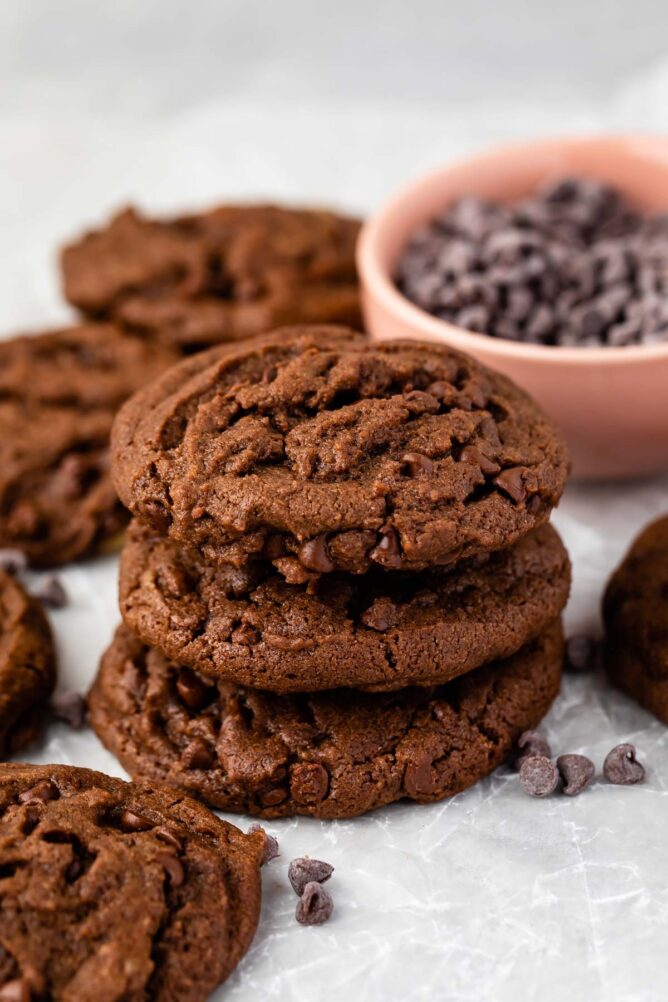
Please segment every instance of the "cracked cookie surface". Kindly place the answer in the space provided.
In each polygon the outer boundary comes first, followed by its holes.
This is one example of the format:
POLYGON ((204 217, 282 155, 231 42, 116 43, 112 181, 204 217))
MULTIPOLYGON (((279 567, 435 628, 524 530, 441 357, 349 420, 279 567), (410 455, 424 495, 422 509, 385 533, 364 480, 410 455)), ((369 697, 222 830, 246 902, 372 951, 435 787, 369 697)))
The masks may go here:
POLYGON ((88 234, 65 249, 62 258, 65 298, 89 315, 111 317, 137 333, 158 337, 191 351, 214 344, 246 338, 282 324, 320 322, 361 324, 354 251, 360 222, 330 212, 265 205, 231 206, 173 219, 151 219, 130 208, 116 215, 106 227, 88 234))
POLYGON ((312 694, 275 695, 211 680, 182 667, 139 641, 122 625, 105 655, 89 698, 91 721, 101 739, 132 775, 169 784, 195 795, 215 807, 270 818, 300 814, 326 818, 350 817, 405 798, 427 803, 453 795, 490 773, 507 758, 521 731, 536 726, 559 691, 563 653, 562 626, 557 622, 511 658, 482 667, 440 687, 407 689, 391 693, 365 693, 344 689, 312 694))
POLYGON ((109 325, 91 324, 34 335, 22 335, 0 342, 0 546, 20 548, 34 567, 54 566, 85 556, 124 527, 127 519, 110 480, 108 438, 115 413, 128 396, 176 360, 176 352, 160 346, 152 346, 109 325))
POLYGON ((56 656, 50 626, 40 603, 26 592, 22 585, 7 573, 0 571, 0 757, 7 757, 33 741, 40 735, 42 722, 56 679, 56 656))
POLYGON ((605 630, 605 666, 612 681, 660 719, 668 724, 668 516, 664 516, 646 527, 633 543, 623 561, 612 576, 607 586, 603 602, 603 615, 605 630))
POLYGON ((95 1002, 124 999, 128 1002, 203 1002, 238 962, 252 941, 260 908, 260 861, 265 844, 262 832, 247 837, 183 794, 146 785, 138 786, 82 768, 5 764, 0 766, 0 991, 6 999, 50 998, 59 1002, 95 1002))
POLYGON ((201 550, 208 561, 241 564, 261 554, 270 559, 291 584, 336 570, 363 574, 371 567, 418 570, 506 547, 547 519, 563 490, 569 461, 559 435, 533 402, 511 382, 464 355, 444 347, 406 340, 369 345, 362 335, 334 326, 285 329, 237 346, 214 349, 184 361, 129 400, 115 420, 112 441, 114 482, 125 505, 162 534, 201 550))
POLYGON ((183 550, 136 521, 130 527, 121 559, 120 606, 125 623, 147 644, 155 646, 184 665, 235 683, 278 692, 319 690, 345 686, 380 690, 441 683, 493 659, 510 656, 545 629, 560 613, 569 597, 570 567, 567 554, 556 531, 548 524, 530 532, 511 548, 454 568, 412 573, 372 571, 365 575, 327 574, 307 585, 291 585, 266 562, 256 562, 239 569, 228 565, 211 565, 194 551, 183 550))

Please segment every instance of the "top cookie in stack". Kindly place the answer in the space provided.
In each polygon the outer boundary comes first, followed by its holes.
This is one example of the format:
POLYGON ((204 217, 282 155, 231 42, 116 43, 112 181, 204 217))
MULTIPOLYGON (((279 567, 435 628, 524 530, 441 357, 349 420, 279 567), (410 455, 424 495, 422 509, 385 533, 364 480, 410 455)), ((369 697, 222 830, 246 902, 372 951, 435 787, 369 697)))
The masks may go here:
POLYGON ((568 461, 560 438, 532 401, 505 378, 450 349, 410 341, 371 345, 363 336, 340 327, 285 328, 241 345, 219 347, 180 363, 128 402, 116 418, 112 439, 113 477, 120 497, 135 517, 122 558, 120 596, 123 623, 105 656, 89 702, 93 727, 133 775, 183 788, 217 807, 273 817, 296 813, 345 818, 404 797, 427 803, 462 790, 504 761, 521 731, 537 725, 559 690, 563 644, 559 616, 568 596, 570 571, 567 553, 547 520, 564 487, 568 461))

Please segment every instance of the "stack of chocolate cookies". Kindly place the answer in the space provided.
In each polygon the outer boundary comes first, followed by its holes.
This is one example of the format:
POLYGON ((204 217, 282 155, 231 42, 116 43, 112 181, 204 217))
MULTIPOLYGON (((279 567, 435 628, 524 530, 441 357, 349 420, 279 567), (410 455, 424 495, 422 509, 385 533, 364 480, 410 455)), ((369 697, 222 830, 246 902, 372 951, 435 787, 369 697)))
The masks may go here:
POLYGON ((308 326, 285 329, 237 345, 219 346, 181 362, 129 400, 116 419, 112 441, 112 474, 120 498, 134 516, 121 561, 120 602, 124 621, 105 655, 90 697, 91 718, 97 733, 134 777, 171 784, 223 809, 273 817, 301 814, 345 818, 403 798, 429 803, 463 790, 506 759, 521 731, 537 725, 559 690, 563 653, 560 615, 569 594, 570 566, 564 547, 548 519, 564 488, 568 462, 557 432, 529 398, 504 377, 447 348, 416 342, 375 343, 345 328, 308 326))

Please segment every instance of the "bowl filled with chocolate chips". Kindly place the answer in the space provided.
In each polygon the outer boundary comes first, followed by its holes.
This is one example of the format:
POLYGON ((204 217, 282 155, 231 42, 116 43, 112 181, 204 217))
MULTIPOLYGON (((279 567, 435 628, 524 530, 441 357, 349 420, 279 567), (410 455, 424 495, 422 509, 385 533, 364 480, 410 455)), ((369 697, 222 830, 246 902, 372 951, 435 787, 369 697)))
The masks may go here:
POLYGON ((626 478, 668 471, 668 137, 603 137, 552 140, 502 148, 450 166, 418 181, 394 198, 365 225, 357 249, 367 330, 376 339, 415 337, 447 343, 502 371, 530 392, 559 424, 570 446, 575 476, 588 479, 626 478))

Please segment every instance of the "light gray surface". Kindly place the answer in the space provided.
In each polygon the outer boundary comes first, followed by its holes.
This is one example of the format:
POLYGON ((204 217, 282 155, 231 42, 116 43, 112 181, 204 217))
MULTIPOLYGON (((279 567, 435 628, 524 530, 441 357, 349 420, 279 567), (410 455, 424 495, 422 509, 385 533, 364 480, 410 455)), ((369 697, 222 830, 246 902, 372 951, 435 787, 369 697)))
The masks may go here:
MULTIPOLYGON (((7 0, 0 6, 0 327, 8 331, 67 318, 58 294, 53 252, 63 238, 127 199, 166 209, 227 197, 269 196, 327 202, 366 212, 415 174, 475 146, 534 133, 612 128, 665 128, 668 122, 665 4, 592 2, 474 4, 414 3, 188 3, 7 0)), ((583 751, 600 763, 612 743, 634 740, 650 771, 645 787, 626 790, 599 784, 578 799, 529 800, 507 769, 448 803, 425 808, 400 806, 351 822, 284 821, 270 826, 281 838, 283 856, 266 870, 263 919, 253 949, 219 998, 330 1002, 347 997, 364 1002, 515 1002, 516 998, 560 1002, 664 1002, 667 967, 668 875, 664 831, 668 777, 665 729, 597 679, 568 679, 546 726, 556 752, 583 751), (326 858, 338 868, 330 884, 338 911, 323 929, 302 930, 292 919, 295 901, 284 874, 290 857, 305 853, 326 858)), ((668 481, 623 486, 570 488, 556 520, 575 558, 575 587, 567 618, 573 629, 595 625, 602 583, 637 528, 668 506, 668 481)), ((87 687, 117 618, 115 559, 69 568, 64 574, 72 605, 53 616, 59 644, 63 687, 87 687)), ((121 771, 90 734, 74 735, 58 728, 38 757, 121 771)))

